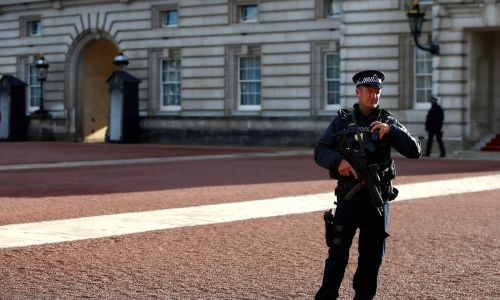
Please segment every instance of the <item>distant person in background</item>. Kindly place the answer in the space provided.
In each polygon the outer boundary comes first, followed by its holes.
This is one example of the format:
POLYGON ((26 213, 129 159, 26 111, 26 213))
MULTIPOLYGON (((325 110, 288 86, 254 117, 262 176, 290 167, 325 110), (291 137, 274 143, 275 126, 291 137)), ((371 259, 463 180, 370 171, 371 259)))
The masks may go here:
POLYGON ((438 99, 434 96, 431 96, 430 99, 431 107, 428 112, 426 119, 425 128, 428 133, 428 137, 426 149, 424 156, 430 156, 434 137, 435 136, 439 146, 440 152, 440 157, 446 157, 446 151, 442 139, 443 133, 442 128, 444 117, 444 112, 440 105, 437 102, 438 99))

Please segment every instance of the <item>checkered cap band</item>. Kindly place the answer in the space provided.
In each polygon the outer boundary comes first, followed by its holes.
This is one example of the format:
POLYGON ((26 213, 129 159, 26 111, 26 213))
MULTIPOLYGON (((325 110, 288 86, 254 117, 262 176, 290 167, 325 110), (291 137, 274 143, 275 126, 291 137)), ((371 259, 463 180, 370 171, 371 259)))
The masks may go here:
POLYGON ((364 77, 357 80, 356 85, 367 84, 376 84, 380 85, 382 83, 382 79, 380 79, 375 73, 373 76, 369 77, 364 77))

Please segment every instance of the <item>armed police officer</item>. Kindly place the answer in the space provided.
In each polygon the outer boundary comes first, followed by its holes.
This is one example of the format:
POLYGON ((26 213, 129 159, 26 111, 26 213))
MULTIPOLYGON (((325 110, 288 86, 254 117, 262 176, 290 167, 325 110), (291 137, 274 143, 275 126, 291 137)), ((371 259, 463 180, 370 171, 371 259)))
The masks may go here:
POLYGON ((314 156, 317 164, 329 170, 331 178, 339 181, 335 190, 337 199, 335 212, 325 212, 326 241, 329 249, 325 265, 322 285, 316 295, 315 299, 336 299, 348 261, 349 252, 355 232, 359 227, 358 265, 353 280, 353 287, 355 291, 355 299, 373 299, 376 293, 378 272, 382 262, 387 234, 388 202, 396 197, 398 191, 391 185, 395 175, 395 167, 391 155, 391 147, 407 158, 420 158, 421 150, 419 140, 413 136, 387 111, 378 107, 385 74, 376 70, 367 70, 355 74, 352 79, 356 86, 355 90, 358 101, 351 109, 341 109, 324 133, 315 149, 314 156))

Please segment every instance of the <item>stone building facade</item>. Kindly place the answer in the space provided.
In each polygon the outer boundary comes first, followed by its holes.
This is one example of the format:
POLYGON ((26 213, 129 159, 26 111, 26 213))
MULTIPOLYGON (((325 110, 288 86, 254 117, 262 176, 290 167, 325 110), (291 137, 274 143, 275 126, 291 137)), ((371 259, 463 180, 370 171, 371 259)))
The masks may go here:
POLYGON ((445 142, 453 149, 467 148, 483 138, 500 131, 500 107, 494 100, 500 92, 497 82, 500 75, 498 37, 500 3, 492 0, 447 0, 419 1, 426 14, 421 43, 438 43, 442 52, 438 57, 417 49, 410 34, 406 13, 411 1, 379 0, 99 0, 2 0, 0 4, 0 75, 11 74, 28 83, 28 113, 30 139, 44 138, 77 141, 103 141, 109 112, 108 90, 105 81, 114 69, 112 58, 122 49, 130 61, 127 71, 142 81, 139 87, 140 120, 142 140, 152 142, 173 142, 284 145, 313 145, 338 109, 355 103, 352 74, 363 69, 380 69, 386 73, 382 99, 383 106, 391 111, 415 134, 423 136, 425 116, 429 107, 428 96, 437 95, 446 113, 445 142), (50 118, 39 118, 35 113, 40 90, 33 64, 41 52, 51 64, 44 88, 44 103, 50 118))

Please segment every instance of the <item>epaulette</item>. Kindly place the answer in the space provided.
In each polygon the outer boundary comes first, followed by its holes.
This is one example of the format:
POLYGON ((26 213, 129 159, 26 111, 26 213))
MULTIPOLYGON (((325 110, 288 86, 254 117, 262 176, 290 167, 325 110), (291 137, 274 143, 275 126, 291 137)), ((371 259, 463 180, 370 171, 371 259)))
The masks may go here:
POLYGON ((380 111, 380 114, 386 116, 391 116, 392 118, 392 114, 388 111, 385 109, 380 109, 381 113, 380 111))
POLYGON ((348 109, 344 108, 338 111, 338 115, 343 119, 341 120, 351 119, 351 116, 353 112, 352 109, 348 109))
POLYGON ((390 124, 391 123, 395 120, 392 114, 388 111, 384 109, 380 109, 380 118, 382 122, 390 124))

